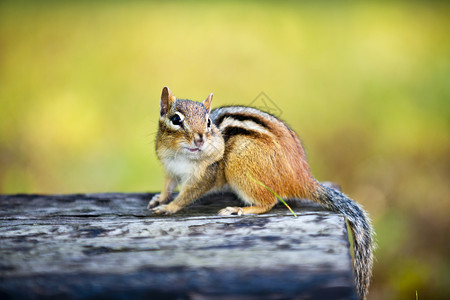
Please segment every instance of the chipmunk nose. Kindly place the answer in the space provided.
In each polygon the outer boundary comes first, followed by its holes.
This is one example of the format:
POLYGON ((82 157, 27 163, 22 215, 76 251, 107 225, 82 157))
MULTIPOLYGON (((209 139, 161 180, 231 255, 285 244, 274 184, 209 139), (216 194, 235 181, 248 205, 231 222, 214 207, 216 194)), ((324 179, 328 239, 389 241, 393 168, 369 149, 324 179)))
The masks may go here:
POLYGON ((204 143, 203 136, 202 134, 196 134, 194 138, 194 143, 196 147, 201 147, 203 144, 204 143))

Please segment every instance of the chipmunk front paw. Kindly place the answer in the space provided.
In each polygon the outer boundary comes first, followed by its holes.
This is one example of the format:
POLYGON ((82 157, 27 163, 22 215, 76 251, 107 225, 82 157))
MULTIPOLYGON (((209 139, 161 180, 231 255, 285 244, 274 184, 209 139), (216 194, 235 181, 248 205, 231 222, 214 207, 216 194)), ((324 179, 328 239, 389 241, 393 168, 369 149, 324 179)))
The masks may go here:
POLYGON ((181 209, 178 206, 174 205, 171 203, 172 204, 164 205, 160 205, 156 207, 153 208, 152 211, 157 214, 170 215, 175 213, 181 209))
POLYGON ((161 199, 161 195, 159 194, 155 194, 149 202, 147 207, 148 209, 152 209, 152 208, 156 207, 161 204, 162 200, 161 199))
POLYGON ((241 207, 226 207, 218 212, 218 215, 243 215, 243 211, 241 207))

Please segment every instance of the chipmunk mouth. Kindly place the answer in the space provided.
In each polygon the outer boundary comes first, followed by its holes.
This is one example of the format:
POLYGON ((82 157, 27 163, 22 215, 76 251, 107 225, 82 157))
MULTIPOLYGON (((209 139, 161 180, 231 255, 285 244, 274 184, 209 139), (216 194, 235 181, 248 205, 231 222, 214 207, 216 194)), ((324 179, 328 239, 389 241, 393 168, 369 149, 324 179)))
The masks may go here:
POLYGON ((194 152, 201 151, 200 148, 190 148, 186 147, 185 149, 189 150, 190 152, 194 152))

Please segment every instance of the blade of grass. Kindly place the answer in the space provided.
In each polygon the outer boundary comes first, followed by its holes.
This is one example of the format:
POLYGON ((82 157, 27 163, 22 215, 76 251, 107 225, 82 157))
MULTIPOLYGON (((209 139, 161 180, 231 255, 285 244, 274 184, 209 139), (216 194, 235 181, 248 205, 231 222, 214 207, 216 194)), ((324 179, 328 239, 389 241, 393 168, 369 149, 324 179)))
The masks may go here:
POLYGON ((249 177, 257 183, 266 189, 274 195, 276 196, 279 201, 283 203, 294 216, 294 217, 298 217, 297 216, 295 213, 285 201, 277 194, 270 188, 268 187, 264 184, 256 179, 249 173, 248 172, 249 177))
POLYGON ((355 256, 354 249, 353 244, 354 246, 354 239, 353 232, 352 232, 350 224, 347 218, 344 218, 346 223, 348 238, 348 239, 350 246, 350 252, 352 260, 353 261, 355 260, 355 256))

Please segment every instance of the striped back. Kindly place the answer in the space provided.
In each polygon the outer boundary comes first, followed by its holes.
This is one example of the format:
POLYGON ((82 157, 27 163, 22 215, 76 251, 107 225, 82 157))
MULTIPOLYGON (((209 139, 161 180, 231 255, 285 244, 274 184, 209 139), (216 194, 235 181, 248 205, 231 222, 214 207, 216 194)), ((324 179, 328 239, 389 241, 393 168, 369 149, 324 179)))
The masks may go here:
POLYGON ((262 137, 275 139, 274 130, 278 126, 286 127, 284 123, 270 114, 261 111, 255 108, 242 106, 229 106, 225 107, 220 107, 215 109, 211 112, 210 116, 215 125, 221 132, 226 142, 232 137, 237 135, 241 135, 257 137, 262 137))

